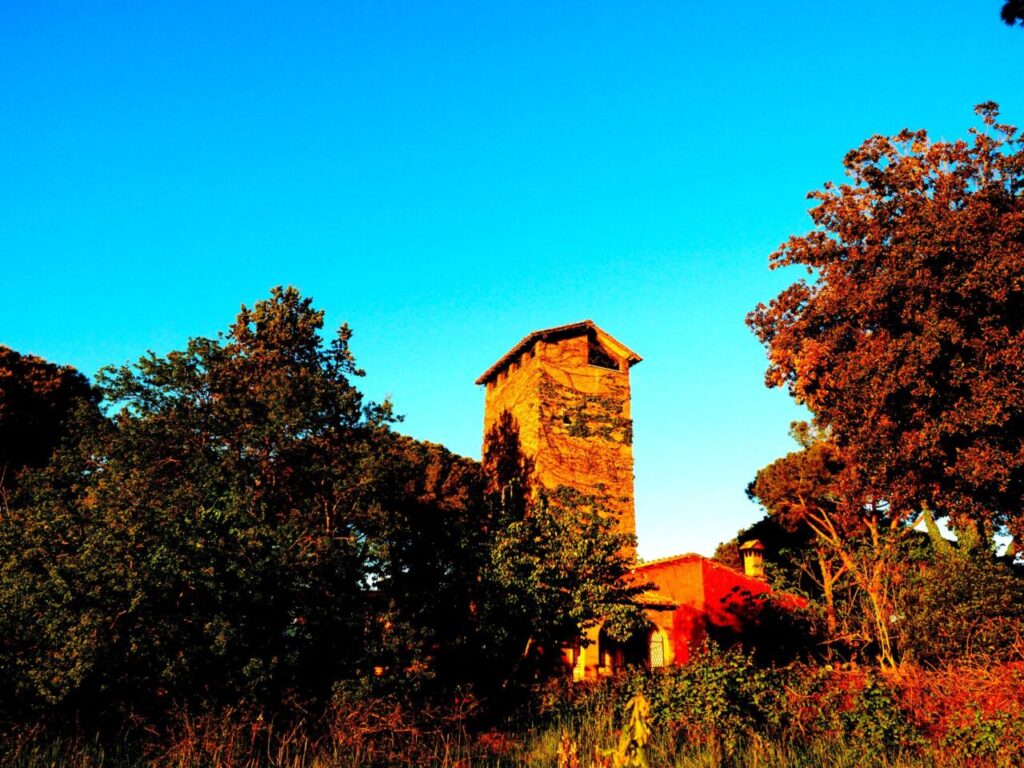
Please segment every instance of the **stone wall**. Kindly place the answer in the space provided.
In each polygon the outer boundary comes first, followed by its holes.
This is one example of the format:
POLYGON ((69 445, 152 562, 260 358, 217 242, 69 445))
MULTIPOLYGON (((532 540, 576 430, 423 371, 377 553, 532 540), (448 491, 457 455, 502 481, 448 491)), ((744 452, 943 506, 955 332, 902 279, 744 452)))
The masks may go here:
POLYGON ((632 440, 628 362, 611 355, 618 369, 589 364, 589 346, 597 341, 584 331, 575 335, 554 340, 538 340, 501 370, 487 385, 485 408, 485 436, 505 410, 517 421, 522 451, 534 461, 534 481, 547 488, 566 485, 594 498, 617 518, 619 531, 635 535, 632 440))

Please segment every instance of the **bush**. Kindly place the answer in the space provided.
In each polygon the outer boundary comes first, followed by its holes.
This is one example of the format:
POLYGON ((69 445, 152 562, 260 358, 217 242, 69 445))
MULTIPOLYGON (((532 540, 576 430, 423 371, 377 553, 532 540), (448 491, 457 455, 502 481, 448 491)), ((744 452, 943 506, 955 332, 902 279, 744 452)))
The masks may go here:
POLYGON ((750 656, 737 649, 722 650, 712 643, 705 643, 694 655, 686 666, 667 669, 634 678, 634 686, 642 691, 651 703, 652 718, 656 725, 670 728, 688 742, 721 746, 729 754, 744 738, 758 732, 779 731, 781 710, 778 705, 780 672, 776 669, 757 666, 750 656))
POLYGON ((1024 630, 1024 584, 1013 568, 994 560, 984 548, 953 549, 946 543, 946 550, 939 549, 929 561, 923 563, 901 591, 900 621, 904 657, 928 665, 936 666, 971 659, 984 663, 1007 661, 1014 656, 1024 630))

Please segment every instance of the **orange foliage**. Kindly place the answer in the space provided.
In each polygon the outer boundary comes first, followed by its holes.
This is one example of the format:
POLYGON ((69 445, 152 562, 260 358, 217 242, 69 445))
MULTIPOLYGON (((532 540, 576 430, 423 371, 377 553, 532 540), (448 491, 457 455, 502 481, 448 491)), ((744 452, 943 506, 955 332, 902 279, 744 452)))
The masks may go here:
POLYGON ((976 108, 984 124, 969 141, 931 141, 926 132, 906 130, 893 137, 873 136, 843 160, 849 180, 810 194, 815 231, 788 239, 771 257, 772 267, 801 266, 814 278, 799 281, 748 315, 748 323, 769 350, 768 386, 786 386, 797 401, 806 404, 834 440, 847 464, 839 482, 853 509, 885 499, 897 519, 906 520, 924 505, 952 517, 954 524, 982 520, 1017 527, 1024 498, 1024 146, 1014 127, 998 123, 998 106, 989 102, 976 108))

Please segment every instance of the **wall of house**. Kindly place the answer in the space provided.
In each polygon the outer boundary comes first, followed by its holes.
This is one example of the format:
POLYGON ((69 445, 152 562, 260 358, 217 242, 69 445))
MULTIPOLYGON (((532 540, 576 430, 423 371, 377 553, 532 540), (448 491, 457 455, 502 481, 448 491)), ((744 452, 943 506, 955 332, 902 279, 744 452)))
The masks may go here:
POLYGON ((749 620, 757 611, 754 599, 770 591, 767 582, 745 575, 711 560, 703 560, 703 580, 705 587, 705 611, 708 623, 713 627, 719 629, 727 629, 738 632, 743 629, 744 619, 749 620))
POLYGON ((651 584, 657 589, 646 594, 644 600, 659 607, 651 607, 645 612, 649 621, 665 633, 668 640, 666 656, 668 664, 683 664, 690 658, 691 646, 699 643, 704 637, 704 599, 703 568, 700 556, 691 555, 639 565, 634 573, 640 580, 651 584))
POLYGON ((668 635, 671 657, 666 663, 683 664, 688 661, 694 648, 698 647, 710 630, 741 630, 745 618, 750 619, 755 597, 770 591, 767 584, 699 555, 684 555, 638 566, 634 572, 637 578, 657 587, 644 598, 653 606, 647 610, 647 617, 653 625, 663 630, 668 635), (674 606, 667 611, 664 606, 674 606))

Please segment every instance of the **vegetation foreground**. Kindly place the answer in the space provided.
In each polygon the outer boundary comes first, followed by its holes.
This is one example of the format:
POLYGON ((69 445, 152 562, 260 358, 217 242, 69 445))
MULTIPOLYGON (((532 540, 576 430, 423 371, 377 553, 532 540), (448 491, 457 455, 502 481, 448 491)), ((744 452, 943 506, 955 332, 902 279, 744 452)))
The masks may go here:
POLYGON ((348 706, 338 701, 325 719, 312 723, 299 718, 284 726, 232 709, 215 716, 180 719, 167 740, 108 746, 80 739, 50 740, 26 731, 4 758, 12 767, 126 768, 145 765, 169 768, 306 768, 398 766, 610 768, 614 766, 893 766, 1016 766, 1024 743, 1024 664, 932 670, 905 669, 895 677, 856 667, 836 668, 798 664, 783 668, 763 668, 738 651, 721 652, 708 645, 689 667, 655 673, 638 673, 593 685, 551 684, 540 698, 540 709, 524 720, 482 729, 474 701, 464 699, 445 711, 412 711, 392 697, 348 706))

